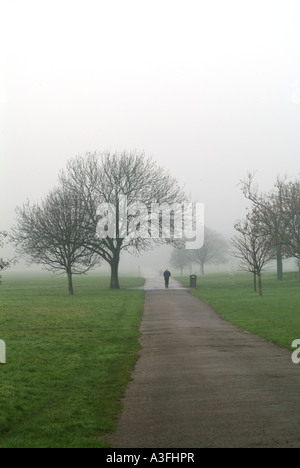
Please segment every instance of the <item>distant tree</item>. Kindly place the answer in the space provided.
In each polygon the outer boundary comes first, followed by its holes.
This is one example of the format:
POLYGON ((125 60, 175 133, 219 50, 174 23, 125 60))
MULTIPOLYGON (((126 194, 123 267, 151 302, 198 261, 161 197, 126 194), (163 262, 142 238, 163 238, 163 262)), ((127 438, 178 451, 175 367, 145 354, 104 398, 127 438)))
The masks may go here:
POLYGON ((171 265, 180 270, 182 277, 184 267, 190 263, 190 255, 188 250, 187 250, 183 247, 179 248, 174 248, 171 255, 170 262, 171 265))
POLYGON ((256 292, 256 278, 258 278, 259 291, 259 295, 262 296, 262 272, 266 264, 276 257, 272 236, 266 236, 261 227, 261 220, 260 213, 254 208, 251 213, 248 214, 245 220, 239 222, 235 225, 235 229, 238 231, 239 235, 233 237, 231 244, 233 248, 232 254, 239 260, 239 268, 245 271, 250 272, 254 275, 254 289, 256 292))
POLYGON ((48 270, 55 272, 62 271, 67 274, 68 282, 68 291, 70 295, 74 295, 73 282, 73 276, 85 273, 99 264, 99 257, 85 247, 85 237, 89 219, 84 206, 80 197, 63 187, 58 187, 49 193, 41 203, 32 205, 28 202, 22 207, 17 208, 17 225, 12 231, 12 240, 20 254, 26 256, 30 263, 41 264, 48 270))
POLYGON ((143 224, 140 217, 141 213, 139 203, 149 209, 152 203, 161 204, 165 203, 170 205, 184 202, 187 198, 178 183, 164 168, 160 167, 143 153, 125 151, 121 153, 97 153, 80 156, 68 162, 66 171, 61 171, 60 178, 61 183, 80 197, 84 204, 86 212, 89 216, 90 222, 86 231, 86 247, 104 259, 110 266, 111 271, 110 288, 115 289, 120 288, 118 272, 121 253, 125 251, 138 254, 142 251, 152 248, 154 244, 164 242, 161 238, 148 237, 149 231, 152 227, 150 223, 143 224), (116 229, 112 234, 107 226, 107 235, 102 237, 97 236, 97 225, 110 215, 109 206, 115 207, 114 217, 116 229), (126 196, 128 206, 134 209, 124 217, 124 211, 123 200, 126 196), (107 204, 106 214, 99 212, 99 206, 107 204), (137 236, 130 236, 130 229, 135 229, 137 236))
POLYGON ((258 188, 254 183, 254 174, 249 173, 244 181, 241 182, 243 192, 246 198, 253 202, 256 209, 256 217, 260 216, 260 226, 262 233, 269 238, 271 237, 276 254, 277 270, 277 276, 278 280, 283 280, 283 259, 289 256, 286 239, 286 234, 288 227, 289 221, 286 215, 286 210, 284 193, 286 192, 286 178, 277 178, 272 191, 268 193, 263 193, 259 192, 258 188))
POLYGON ((284 222, 284 228, 281 233, 281 237, 287 253, 289 257, 293 257, 300 260, 300 180, 292 181, 281 184, 280 189, 282 202, 280 215, 284 222))
POLYGON ((201 248, 196 250, 192 250, 192 261, 200 265, 201 273, 203 276, 205 273, 205 265, 210 264, 219 264, 228 262, 227 251, 227 243, 223 236, 211 229, 205 226, 204 233, 204 242, 201 248))
MULTIPOLYGON (((4 270, 9 268, 13 265, 12 264, 16 263, 16 259, 8 259, 4 260, 1 256, 0 261, 0 272, 4 271, 4 270)), ((5 239, 6 239, 8 235, 7 232, 3 231, 1 231, 0 234, 0 248, 2 248, 3 247, 5 243, 5 239)), ((0 276, 0 285, 1 283, 1 274, 0 276)))
MULTIPOLYGON (((2 259, 4 258, 0 258, 0 271, 1 271, 9 267, 10 266, 10 262, 7 260, 2 259)), ((0 231, 0 247, 3 247, 5 238, 7 237, 7 233, 2 231, 1 233, 0 231)))

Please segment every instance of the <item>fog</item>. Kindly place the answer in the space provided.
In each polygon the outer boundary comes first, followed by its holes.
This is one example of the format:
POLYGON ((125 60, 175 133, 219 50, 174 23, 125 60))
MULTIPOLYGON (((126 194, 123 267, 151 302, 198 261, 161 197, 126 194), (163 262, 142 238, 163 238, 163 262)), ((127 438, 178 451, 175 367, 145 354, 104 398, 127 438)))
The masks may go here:
MULTIPOLYGON (((70 158, 91 151, 134 149, 141 150, 169 169, 194 200, 205 204, 205 223, 228 238, 232 235, 234 222, 244 216, 247 204, 237 184, 250 171, 256 171, 256 180, 261 190, 269 190, 278 175, 297 176, 299 172, 300 114, 300 3, 293 0, 210 0, 159 0, 83 0, 1 0, 0 5, 0 101, 1 105, 0 178, 1 209, 0 214, 0 230, 9 230, 14 223, 16 206, 23 204, 26 200, 37 201, 55 185, 58 173, 70 158)), ((169 252, 147 254, 141 259, 127 259, 126 264, 136 271, 140 263, 144 265, 167 261, 169 252)), ((0 252, 4 255, 11 253, 8 247, 0 252)))

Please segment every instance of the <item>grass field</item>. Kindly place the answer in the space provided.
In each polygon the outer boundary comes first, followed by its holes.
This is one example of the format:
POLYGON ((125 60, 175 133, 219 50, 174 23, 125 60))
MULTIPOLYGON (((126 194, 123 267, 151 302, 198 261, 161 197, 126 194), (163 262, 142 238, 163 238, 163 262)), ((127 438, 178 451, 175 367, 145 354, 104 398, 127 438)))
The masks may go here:
MULTIPOLYGON (((121 291, 108 290, 109 278, 92 276, 74 278, 75 297, 68 297, 65 278, 44 276, 15 277, 7 275, 0 289, 0 338, 7 343, 7 365, 0 365, 0 448, 42 447, 107 447, 102 436, 114 430, 116 421, 122 409, 121 401, 137 359, 139 328, 144 302, 144 292, 125 288, 143 284, 144 279, 132 278, 121 278, 121 291)), ((300 339, 300 282, 297 273, 286 273, 284 282, 278 282, 274 273, 265 273, 263 279, 263 298, 253 291, 251 275, 241 274, 208 275, 197 279, 197 289, 190 292, 207 302, 224 318, 240 327, 288 349, 294 339, 300 339)), ((183 285, 189 286, 189 278, 182 278, 183 285)))
POLYGON ((144 280, 136 278, 121 278, 122 290, 114 291, 108 289, 109 279, 91 276, 75 278, 75 297, 67 296, 66 279, 61 277, 43 277, 5 277, 0 290, 0 338, 6 342, 7 365, 0 365, 0 448, 45 447, 106 447, 101 437, 114 429, 116 420, 121 410, 121 400, 137 358, 139 331, 144 302, 144 292, 124 288, 143 284, 144 280))
MULTIPOLYGON (((210 275, 197 278, 197 289, 190 291, 194 295, 202 299, 209 304, 223 317, 238 327, 256 334, 267 340, 290 350, 292 341, 300 338, 300 287, 299 274, 291 272, 286 273, 282 282, 278 281, 275 274, 266 272, 263 276, 263 298, 253 291, 252 276, 247 274, 231 274, 210 275)), ((188 278, 178 279, 186 286, 190 283, 188 278)))

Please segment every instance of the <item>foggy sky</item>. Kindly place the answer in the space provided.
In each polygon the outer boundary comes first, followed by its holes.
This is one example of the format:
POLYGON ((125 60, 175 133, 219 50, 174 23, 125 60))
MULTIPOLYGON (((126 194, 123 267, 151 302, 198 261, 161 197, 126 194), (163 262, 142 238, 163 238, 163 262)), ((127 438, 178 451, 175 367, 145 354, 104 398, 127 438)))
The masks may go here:
POLYGON ((14 208, 28 200, 37 201, 56 184, 58 173, 70 158, 89 151, 136 149, 141 150, 169 169, 195 200, 205 204, 206 225, 230 237, 236 219, 244 216, 247 204, 237 184, 250 171, 256 171, 256 180, 262 190, 270 190, 277 175, 297 176, 299 172, 300 114, 300 3, 295 0, 212 0, 208 1, 196 0, 109 0, 0 0, 0 102, 1 106, 0 161, 0 230, 8 230, 14 222, 14 208))

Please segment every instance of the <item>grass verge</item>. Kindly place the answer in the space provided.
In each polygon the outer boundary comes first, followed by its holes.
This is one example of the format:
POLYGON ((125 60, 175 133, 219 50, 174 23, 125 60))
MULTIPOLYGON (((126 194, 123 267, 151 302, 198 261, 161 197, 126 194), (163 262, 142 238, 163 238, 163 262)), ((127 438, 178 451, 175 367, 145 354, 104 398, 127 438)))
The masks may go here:
MULTIPOLYGON (((263 277, 263 298, 254 292, 251 275, 243 274, 215 274, 197 278, 197 289, 192 289, 191 293, 210 305, 224 318, 240 328, 258 335, 267 340, 287 349, 291 350, 291 344, 294 339, 300 339, 300 315, 299 311, 300 295, 300 282, 298 273, 289 272, 285 274, 283 281, 278 281, 274 273, 265 273, 263 277)), ((188 287, 190 278, 176 278, 188 287)))
POLYGON ((122 409, 121 399, 124 395, 127 384, 137 359, 139 327, 143 311, 144 292, 125 288, 143 284, 143 280, 135 278, 122 278, 123 289, 116 291, 108 290, 109 278, 83 277, 75 279, 75 297, 67 296, 65 277, 43 277, 22 278, 14 277, 5 278, 0 290, 0 338, 6 342, 7 364, 0 366, 0 446, 4 448, 107 447, 101 436, 114 430, 116 420, 122 409))

